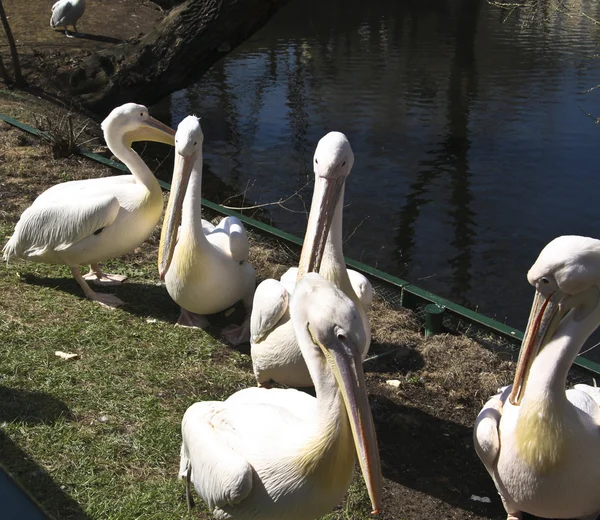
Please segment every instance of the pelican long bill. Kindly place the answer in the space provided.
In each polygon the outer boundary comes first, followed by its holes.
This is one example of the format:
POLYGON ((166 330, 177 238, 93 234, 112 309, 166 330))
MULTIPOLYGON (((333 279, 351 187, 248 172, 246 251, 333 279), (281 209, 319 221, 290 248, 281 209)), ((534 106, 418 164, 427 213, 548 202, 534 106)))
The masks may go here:
POLYGON ((319 342, 308 326, 309 332, 324 354, 338 384, 347 412, 353 436, 359 462, 373 508, 373 514, 378 514, 381 509, 382 472, 375 429, 367 394, 359 348, 346 337, 337 337, 338 341, 342 343, 343 349, 331 349, 319 342))
POLYGON ((174 145, 175 131, 167 125, 156 119, 150 116, 148 117, 141 126, 133 131, 129 132, 128 137, 131 142, 144 141, 150 141, 173 145, 174 145))
POLYGON ((336 206, 344 185, 345 177, 331 178, 324 178, 317 176, 311 205, 310 214, 298 268, 297 280, 300 280, 302 276, 308 272, 313 272, 319 270, 325 245, 332 221, 336 206))
POLYGON ((529 374, 533 361, 543 346, 553 334, 558 324, 566 312, 561 304, 566 297, 560 290, 548 295, 536 291, 523 341, 521 347, 511 393, 508 400, 514 405, 519 405, 524 394, 529 374))
POLYGON ((177 233, 181 220, 183 203, 195 158, 194 156, 190 156, 184 157, 176 153, 174 170, 170 195, 162 227, 160 243, 158 255, 158 266, 160 278, 163 280, 170 266, 177 240, 177 233))

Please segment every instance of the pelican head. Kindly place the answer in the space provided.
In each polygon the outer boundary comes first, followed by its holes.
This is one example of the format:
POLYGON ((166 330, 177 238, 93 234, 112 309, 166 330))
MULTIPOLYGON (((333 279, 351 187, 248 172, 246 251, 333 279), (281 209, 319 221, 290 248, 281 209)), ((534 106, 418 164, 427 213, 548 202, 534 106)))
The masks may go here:
POLYGON ((297 279, 301 278, 306 272, 315 271, 319 269, 324 248, 336 207, 342 193, 345 181, 354 163, 354 155, 348 139, 343 133, 334 131, 327 134, 318 143, 314 157, 315 184, 310 213, 298 270, 297 279))
POLYGON ((162 228, 158 259, 158 263, 160 278, 164 279, 170 265, 176 243, 176 237, 181 218, 183 202, 193 168, 197 161, 202 161, 202 147, 204 138, 199 118, 192 116, 188 116, 179 123, 175 138, 175 162, 171 190, 162 228))
POLYGON ((551 241, 542 251, 527 275, 529 283, 535 287, 536 291, 520 353, 512 391, 509 397, 511 404, 519 405, 524 395, 528 377, 534 359, 556 334, 558 329, 576 323, 581 342, 573 342, 574 346, 582 344, 596 328, 600 319, 600 241, 592 238, 577 236, 561 236, 551 241))
POLYGON ((368 490, 374 514, 381 509, 381 468, 375 431, 367 395, 360 352, 364 349, 367 338, 360 315, 354 303, 340 290, 316 273, 307 273, 296 285, 290 304, 290 312, 296 336, 313 380, 318 379, 323 371, 331 371, 342 397, 349 420, 360 465, 368 490))
POLYGON ((175 131, 168 126, 149 115, 148 109, 143 105, 132 103, 127 103, 112 110, 110 114, 103 121, 101 126, 107 141, 113 136, 119 136, 127 146, 131 146, 131 143, 138 141, 153 141, 173 145, 174 141, 175 131))

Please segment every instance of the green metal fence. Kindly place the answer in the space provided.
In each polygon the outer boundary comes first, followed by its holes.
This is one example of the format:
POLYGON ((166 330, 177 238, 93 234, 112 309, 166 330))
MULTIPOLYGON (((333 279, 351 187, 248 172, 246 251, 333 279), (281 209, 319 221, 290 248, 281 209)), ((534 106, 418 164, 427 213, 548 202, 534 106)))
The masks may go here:
MULTIPOLYGON (((366 275, 373 284, 376 294, 395 307, 403 307, 415 310, 424 323, 426 334, 432 334, 445 329, 460 332, 479 339, 488 340, 493 336, 493 343, 501 348, 513 351, 517 351, 523 338, 523 332, 416 286, 409 282, 352 259, 345 258, 348 266, 366 275)), ((201 199, 203 206, 218 215, 238 217, 247 227, 260 235, 264 241, 273 243, 274 241, 287 243, 297 251, 302 244, 302 239, 296 236, 205 199, 201 199)), ((112 168, 129 173, 127 166, 85 149, 81 148, 77 152, 83 156, 112 168)), ((10 117, 0 114, 0 120, 39 137, 44 137, 44 132, 10 117)), ((577 366, 596 375, 600 375, 600 364, 580 356, 575 362, 577 366)), ((162 187, 166 190, 170 190, 170 184, 159 180, 162 187)))

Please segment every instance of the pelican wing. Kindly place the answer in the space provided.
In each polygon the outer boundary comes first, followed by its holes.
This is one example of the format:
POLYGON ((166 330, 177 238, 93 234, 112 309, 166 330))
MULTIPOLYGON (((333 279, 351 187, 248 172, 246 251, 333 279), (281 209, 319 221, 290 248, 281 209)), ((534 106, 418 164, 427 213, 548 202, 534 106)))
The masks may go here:
POLYGON ((191 479, 197 492, 208 505, 210 509, 237 504, 246 498, 252 489, 252 468, 246 459, 236 448, 236 430, 227 420, 227 404, 220 402, 198 402, 187 409, 182 421, 182 445, 179 477, 184 478, 191 470, 191 479))
POLYGON ((474 444, 476 452, 490 474, 493 475, 493 469, 499 453, 500 448, 499 425, 504 404, 509 394, 511 387, 505 387, 502 392, 491 397, 481 410, 476 420, 474 428, 474 444))
POLYGON ((119 200, 113 195, 102 195, 101 196, 67 200, 59 204, 51 203, 37 202, 23 212, 20 219, 15 228, 14 234, 4 248, 4 257, 7 261, 11 256, 24 257, 32 257, 41 256, 51 251, 61 251, 101 230, 114 222, 119 212, 120 207, 119 200))
POLYGON ((256 343, 260 342, 265 336, 269 334, 288 309, 288 305, 289 293, 283 284, 276 280, 272 279, 267 279, 260 283, 256 290, 254 295, 250 326, 251 342, 256 343))
POLYGON ((586 385, 584 384, 576 384, 573 389, 567 390, 566 394, 569 401, 580 410, 587 414, 594 420, 595 424, 600 424, 600 387, 586 385))
POLYGON ((240 263, 248 260, 249 250, 249 243, 247 235, 242 223, 237 217, 229 216, 220 221, 219 223, 212 232, 225 232, 229 237, 229 248, 233 258, 240 263))
POLYGON ((67 0, 61 0, 57 2, 52 6, 51 26, 54 27, 58 26, 65 25, 70 13, 73 9, 73 5, 67 0))

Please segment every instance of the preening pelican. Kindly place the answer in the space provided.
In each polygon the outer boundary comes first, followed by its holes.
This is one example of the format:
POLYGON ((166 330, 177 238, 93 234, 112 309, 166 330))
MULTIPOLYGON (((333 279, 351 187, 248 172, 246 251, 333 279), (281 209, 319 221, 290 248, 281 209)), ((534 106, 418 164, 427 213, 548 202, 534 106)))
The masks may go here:
POLYGON ((50 21, 50 26, 54 28, 62 26, 67 37, 74 37, 69 34, 67 27, 71 24, 73 26, 75 33, 77 33, 76 24, 84 13, 85 9, 85 0, 60 0, 52 6, 52 13, 50 21))
MULTIPOLYGON (((225 217, 216 227, 201 218, 202 149, 203 135, 199 118, 189 115, 179 124, 175 141, 176 154, 171 193, 164 219, 158 258, 160 278, 165 280, 168 293, 181 308, 181 314, 178 324, 203 327, 207 325, 206 315, 226 310, 241 299, 250 310, 255 287, 255 270, 248 262, 249 245, 246 233, 240 220, 234 217, 225 217)), ((227 327, 223 335, 234 344, 249 340, 249 318, 239 327, 227 327)))
MULTIPOLYGON (((316 270, 326 279, 339 288, 357 304, 367 335, 367 340, 361 355, 364 361, 370 345, 370 328, 366 312, 372 296, 371 284, 358 273, 352 275, 366 305, 362 304, 354 289, 343 257, 342 232, 344 185, 354 163, 354 156, 349 142, 345 135, 339 132, 330 132, 319 141, 314 157, 315 185, 307 229, 298 269, 295 273, 298 277, 309 271, 316 270)), ((290 319, 288 304, 289 295, 293 292, 293 270, 283 275, 279 281, 271 279, 263 281, 256 290, 251 317, 251 353, 254 372, 259 385, 265 385, 271 380, 291 386, 302 387, 312 386, 312 381, 296 340, 290 319)))
POLYGON ((133 175, 118 176, 66 182, 54 186, 43 192, 21 216, 12 236, 2 250, 5 261, 15 257, 45 263, 67 265, 87 297, 104 305, 114 307, 124 303, 114 295, 97 293, 90 288, 85 279, 108 285, 122 282, 125 276, 107 275, 100 270, 98 263, 130 252, 147 239, 159 221, 163 206, 161 188, 151 171, 140 157, 131 147, 132 142, 145 140, 173 144, 175 131, 150 116, 146 106, 128 103, 113 110, 102 124, 105 140, 112 153, 128 166, 133 175), (91 264, 91 269, 87 276, 82 276, 79 268, 80 264, 91 264))
POLYGON ((571 518, 595 520, 600 511, 600 388, 580 384, 565 392, 567 373, 584 342, 600 324, 600 240, 577 236, 563 236, 553 240, 542 251, 528 274, 528 280, 537 289, 520 353, 514 383, 488 401, 477 418, 474 433, 476 451, 492 477, 502 498, 509 520, 521 519, 523 512, 546 518, 571 518))
POLYGON ((356 306, 347 296, 316 273, 307 273, 297 284, 290 302, 292 321, 301 350, 315 385, 316 398, 296 390, 250 388, 237 392, 224 402, 198 402, 189 408, 183 417, 180 477, 185 478, 188 494, 190 481, 217 519, 313 520, 327 513, 342 500, 352 478, 356 451, 375 513, 381 508, 381 470, 376 438, 363 376, 361 352, 365 349, 368 337, 356 306))

